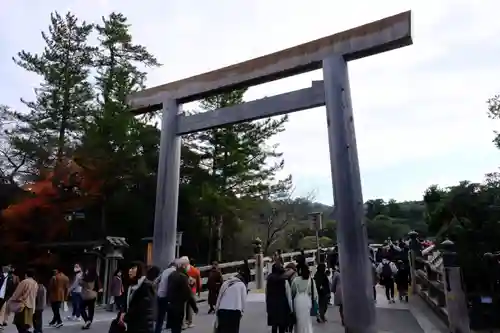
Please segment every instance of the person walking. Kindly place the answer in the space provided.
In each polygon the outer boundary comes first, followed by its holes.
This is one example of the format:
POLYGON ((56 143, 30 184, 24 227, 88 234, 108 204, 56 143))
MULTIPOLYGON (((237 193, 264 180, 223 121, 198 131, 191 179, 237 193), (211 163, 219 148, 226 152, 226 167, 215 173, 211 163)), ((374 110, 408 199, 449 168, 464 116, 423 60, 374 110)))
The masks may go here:
POLYGON ((9 310, 6 304, 14 292, 18 285, 19 281, 18 277, 14 273, 14 271, 11 266, 2 266, 2 273, 0 276, 0 330, 4 327, 8 325, 7 323, 9 315, 9 310))
POLYGON ((284 276, 285 271, 279 261, 272 265, 272 272, 268 276, 265 290, 266 302, 266 307, 268 326, 272 326, 272 333, 285 333, 290 326, 290 319, 293 311, 291 293, 291 288, 288 282, 284 276))
POLYGON ((63 325, 60 312, 61 310, 62 304, 66 299, 68 295, 69 287, 69 278, 62 272, 57 269, 54 269, 52 278, 50 279, 48 293, 49 291, 49 298, 53 314, 53 318, 49 323, 49 325, 58 328, 62 327, 63 325))
POLYGON ((83 275, 80 264, 76 263, 74 266, 74 273, 75 275, 69 288, 69 291, 72 308, 72 315, 67 318, 68 320, 79 321, 81 316, 81 307, 82 303, 81 292, 82 291, 81 282, 83 275))
POLYGON ((36 304, 36 300, 38 285, 34 278, 34 271, 30 269, 26 271, 24 280, 19 283, 13 294, 9 299, 8 306, 14 313, 14 323, 17 329, 18 333, 28 333, 30 328, 33 326, 33 316, 36 304))
POLYGON ((241 318, 243 314, 245 306, 247 294, 247 282, 240 268, 239 274, 229 279, 222 284, 216 304, 215 311, 216 309, 216 318, 214 330, 219 333, 238 333, 240 325, 241 318))
POLYGON ((333 272, 331 288, 331 291, 334 292, 334 305, 339 307, 339 312, 341 320, 341 323, 344 327, 344 323, 343 302, 343 298, 341 286, 341 281, 339 268, 333 272))
POLYGON ((408 302, 408 288, 411 281, 410 273, 407 265, 401 260, 399 260, 398 263, 398 270, 395 277, 395 281, 397 288, 400 302, 404 301, 408 302))
POLYGON ((318 313, 317 320, 320 324, 326 322, 326 314, 331 295, 330 290, 330 283, 327 275, 326 274, 326 266, 324 263, 320 263, 317 268, 314 278, 316 285, 318 297, 318 313))
POLYGON ((122 271, 118 268, 114 273, 110 285, 110 311, 115 311, 115 309, 120 309, 122 306, 123 296, 124 290, 122 278, 122 271))
POLYGON ((295 331, 297 333, 313 333, 311 318, 311 310, 313 303, 317 303, 317 291, 314 283, 310 276, 309 266, 300 263, 298 267, 298 276, 293 280, 292 285, 293 308, 294 308, 296 318, 295 331))
POLYGON ((141 333, 154 333, 154 311, 155 295, 152 282, 146 278, 146 270, 145 265, 141 262, 133 262, 128 272, 130 283, 126 293, 126 297, 118 317, 118 322, 122 327, 126 327, 126 332, 141 333))
MULTIPOLYGON (((188 277, 188 283, 193 294, 193 296, 196 295, 199 297, 201 290, 201 276, 200 272, 194 265, 190 263, 190 259, 186 256, 181 257, 181 261, 186 268, 186 273, 188 277)), ((185 316, 185 321, 184 328, 190 328, 194 327, 193 322, 193 318, 192 307, 186 303, 185 316)))
POLYGON ((93 268, 91 268, 86 270, 81 280, 82 292, 81 291, 82 300, 81 315, 84 321, 83 329, 89 329, 93 321, 95 310, 95 305, 98 294, 96 290, 101 288, 98 288, 98 276, 96 270, 93 268))
POLYGON ((249 264, 247 259, 245 259, 244 258, 243 263, 239 269, 239 271, 245 281, 247 281, 246 283, 248 289, 248 284, 251 280, 251 272, 249 264))
POLYGON ((211 269, 207 280, 208 296, 208 301, 209 309, 208 314, 215 313, 215 307, 219 292, 223 282, 223 277, 218 265, 217 261, 213 261, 211 269))
POLYGON ((171 328, 171 333, 181 333, 183 326, 183 320, 186 308, 186 304, 192 308, 194 313, 198 313, 197 305, 192 291, 189 286, 188 278, 186 270, 187 270, 186 260, 176 260, 176 270, 171 273, 168 278, 167 293, 167 328, 171 328))
MULTIPOLYGON (((292 282, 293 280, 297 275, 296 267, 294 263, 290 262, 285 266, 285 270, 283 274, 283 276, 287 281, 289 284, 291 289, 292 282)), ((295 323, 295 315, 293 312, 293 299, 292 301, 292 313, 290 314, 289 325, 287 329, 287 332, 293 332, 293 328, 295 323)))
POLYGON ((168 267, 168 268, 163 271, 157 279, 157 313, 155 331, 157 333, 161 333, 163 324, 164 323, 168 308, 167 292, 168 290, 168 281, 170 274, 177 269, 174 261, 168 267))
POLYGON ((398 270, 395 264, 391 261, 386 258, 384 258, 377 268, 377 272, 379 276, 380 280, 380 284, 385 287, 386 298, 389 303, 395 303, 394 296, 394 285, 395 283, 394 278, 398 270))
POLYGON ((373 286, 372 286, 374 302, 375 304, 377 301, 377 294, 376 287, 379 282, 379 278, 377 272, 377 266, 375 262, 372 262, 371 265, 372 274, 372 278, 373 286))
POLYGON ((38 286, 35 303, 35 308, 32 320, 33 320, 33 333, 43 333, 43 312, 46 306, 47 292, 45 286, 37 280, 38 286))

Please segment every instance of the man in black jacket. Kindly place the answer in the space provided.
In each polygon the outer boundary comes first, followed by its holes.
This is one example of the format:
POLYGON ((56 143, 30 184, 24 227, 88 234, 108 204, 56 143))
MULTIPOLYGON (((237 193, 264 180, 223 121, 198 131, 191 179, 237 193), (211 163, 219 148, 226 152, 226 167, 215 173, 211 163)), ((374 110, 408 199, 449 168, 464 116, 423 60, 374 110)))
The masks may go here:
POLYGON ((187 269, 186 264, 178 260, 176 263, 177 269, 169 275, 167 290, 167 327, 171 329, 171 333, 181 333, 185 309, 187 304, 193 309, 194 313, 198 313, 197 303, 189 286, 189 281, 186 270, 187 269))

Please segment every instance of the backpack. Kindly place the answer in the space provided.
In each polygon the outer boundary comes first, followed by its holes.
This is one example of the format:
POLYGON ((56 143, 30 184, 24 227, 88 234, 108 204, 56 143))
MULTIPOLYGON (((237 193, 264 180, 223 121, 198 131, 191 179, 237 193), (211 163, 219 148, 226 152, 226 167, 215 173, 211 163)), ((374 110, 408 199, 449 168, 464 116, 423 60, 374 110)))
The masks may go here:
POLYGON ((390 262, 386 262, 388 263, 384 263, 382 267, 381 277, 385 279, 389 279, 392 278, 393 274, 393 272, 391 268, 390 262))

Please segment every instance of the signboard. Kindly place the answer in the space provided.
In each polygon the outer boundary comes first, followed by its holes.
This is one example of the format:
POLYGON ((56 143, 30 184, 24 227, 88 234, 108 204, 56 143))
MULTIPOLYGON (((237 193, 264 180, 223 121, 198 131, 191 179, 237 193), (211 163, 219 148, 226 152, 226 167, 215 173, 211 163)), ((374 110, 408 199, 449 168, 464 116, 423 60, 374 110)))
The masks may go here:
POLYGON ((85 219, 85 213, 82 211, 74 211, 66 214, 64 218, 67 222, 69 222, 73 220, 78 220, 85 219))
POLYGON ((311 213, 309 214, 311 225, 310 223, 311 230, 318 231, 322 229, 322 213, 318 213, 311 213))
POLYGON ((176 246, 180 247, 181 245, 182 247, 182 236, 183 232, 177 232, 176 239, 176 246))

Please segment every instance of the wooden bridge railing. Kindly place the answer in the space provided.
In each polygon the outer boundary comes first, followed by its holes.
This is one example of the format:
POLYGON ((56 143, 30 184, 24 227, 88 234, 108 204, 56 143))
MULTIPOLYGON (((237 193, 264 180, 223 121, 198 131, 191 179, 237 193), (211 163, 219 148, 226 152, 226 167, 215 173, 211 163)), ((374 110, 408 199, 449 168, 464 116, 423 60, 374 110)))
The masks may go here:
MULTIPOLYGON (((238 268, 244 263, 242 259, 241 261, 228 262, 219 264, 219 268, 221 269, 224 279, 226 279, 237 274, 238 268)), ((317 250, 308 250, 304 251, 306 258, 306 262, 309 266, 313 266, 315 263, 317 250)), ((208 276, 211 267, 211 265, 199 267, 202 278, 203 289, 205 289, 208 276)), ((297 256, 300 255, 300 252, 291 252, 287 253, 284 253, 281 255, 285 264, 294 261, 297 256)), ((264 274, 267 275, 271 267, 272 263, 272 257, 264 257, 264 274)), ((256 260, 253 258, 247 260, 251 271, 252 281, 255 277, 255 264, 256 260)))
POLYGON ((431 246, 421 251, 421 255, 416 254, 415 259, 414 272, 416 285, 414 286, 415 290, 413 292, 418 294, 435 312, 444 322, 448 324, 448 313, 446 307, 446 299, 444 287, 443 262, 442 254, 435 245, 431 245, 431 246))

